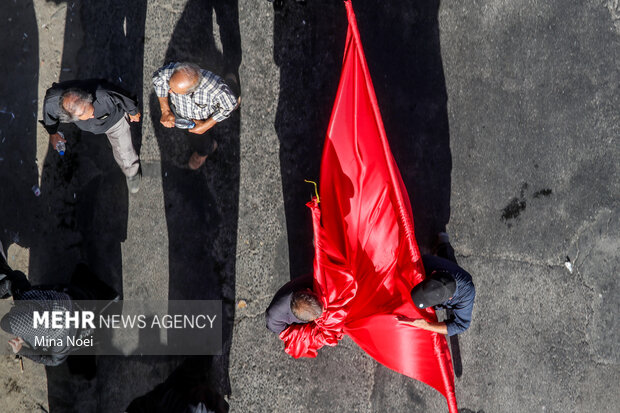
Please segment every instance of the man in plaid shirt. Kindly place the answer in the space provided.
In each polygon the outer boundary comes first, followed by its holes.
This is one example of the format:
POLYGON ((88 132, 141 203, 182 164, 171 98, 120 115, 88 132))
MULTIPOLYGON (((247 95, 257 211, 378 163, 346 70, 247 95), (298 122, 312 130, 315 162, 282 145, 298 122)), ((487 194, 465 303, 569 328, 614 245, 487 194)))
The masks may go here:
POLYGON ((178 118, 194 121, 195 126, 188 130, 192 134, 188 136, 190 145, 194 151, 189 160, 189 167, 194 170, 200 168, 210 154, 214 152, 217 147, 217 142, 206 132, 218 123, 229 117, 233 110, 237 108, 240 101, 226 84, 222 78, 191 63, 170 63, 157 70, 154 74, 152 79, 162 113, 160 121, 162 125, 168 128, 179 126, 178 118))
POLYGON ((0 298, 5 299, 12 296, 14 300, 14 306, 0 320, 0 328, 16 337, 7 341, 15 354, 28 358, 37 363, 41 363, 48 366, 56 366, 64 362, 72 351, 77 350, 68 344, 67 338, 85 338, 91 335, 92 331, 85 329, 79 329, 74 326, 58 329, 51 327, 38 326, 36 329, 33 324, 33 312, 53 311, 70 312, 80 310, 80 305, 76 305, 75 300, 99 300, 106 301, 120 298, 117 292, 103 282, 83 263, 77 265, 71 279, 71 284, 66 286, 32 286, 24 273, 12 269, 8 264, 2 243, 0 241, 0 298), (41 344, 36 344, 41 337, 49 339, 41 344))

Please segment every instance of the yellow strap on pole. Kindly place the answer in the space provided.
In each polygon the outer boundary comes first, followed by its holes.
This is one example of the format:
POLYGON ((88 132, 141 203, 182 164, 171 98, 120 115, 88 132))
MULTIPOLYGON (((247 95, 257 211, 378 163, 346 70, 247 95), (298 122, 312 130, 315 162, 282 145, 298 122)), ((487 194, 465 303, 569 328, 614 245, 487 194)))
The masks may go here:
POLYGON ((317 204, 320 203, 320 199, 319 197, 317 184, 316 182, 304 179, 304 181, 308 183, 312 183, 314 185, 316 198, 317 202, 317 204))

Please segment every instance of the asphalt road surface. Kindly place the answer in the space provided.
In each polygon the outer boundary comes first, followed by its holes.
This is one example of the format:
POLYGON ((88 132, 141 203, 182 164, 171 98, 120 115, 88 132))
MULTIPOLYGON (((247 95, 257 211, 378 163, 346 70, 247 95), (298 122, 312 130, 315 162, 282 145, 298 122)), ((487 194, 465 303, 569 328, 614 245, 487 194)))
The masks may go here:
MULTIPOLYGON (((314 190, 303 179, 318 179, 322 144, 338 82, 347 24, 343 2, 332 0, 283 1, 281 11, 265 0, 3 0, 0 10, 2 41, 0 48, 0 240, 28 248, 27 270, 32 283, 66 282, 75 263, 85 260, 126 298, 202 298, 224 300, 224 355, 200 361, 212 388, 227 397, 232 412, 447 412, 445 398, 429 387, 382 367, 346 338, 336 347, 322 349, 316 359, 294 360, 284 353, 282 343, 264 327, 264 311, 276 290, 291 278, 312 270, 312 238, 309 213, 305 205, 314 190), (133 132, 144 166, 140 193, 130 197, 105 138, 68 131, 70 146, 63 162, 47 146, 47 136, 37 123, 45 90, 56 80, 105 77, 140 97, 144 121, 133 132), (213 131, 220 147, 197 174, 185 168, 191 151, 183 139, 159 126, 159 109, 150 84, 151 72, 171 60, 189 60, 222 75, 238 76, 243 103, 240 110, 213 131), (39 198, 30 190, 35 183, 42 188, 39 198)), ((353 3, 389 141, 411 199, 418 243, 427 252, 437 231, 448 230, 460 264, 472 274, 478 291, 471 328, 459 337, 464 375, 455 381, 460 412, 616 412, 620 403, 619 262, 620 6, 618 0, 443 0, 392 1, 358 0, 353 3)), ((123 412, 132 400, 160 384, 185 361, 182 357, 99 357, 92 380, 71 373, 67 365, 49 369, 27 383, 20 373, 2 375, 0 398, 11 412, 123 412)))

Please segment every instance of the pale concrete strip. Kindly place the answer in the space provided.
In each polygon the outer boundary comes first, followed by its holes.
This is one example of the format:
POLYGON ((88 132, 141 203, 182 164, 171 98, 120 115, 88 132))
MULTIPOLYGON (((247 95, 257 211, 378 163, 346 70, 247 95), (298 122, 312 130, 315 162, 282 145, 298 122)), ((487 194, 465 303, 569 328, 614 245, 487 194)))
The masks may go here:
MULTIPOLYGON (((289 280, 288 245, 279 154, 279 139, 274 127, 280 90, 279 68, 273 61, 273 9, 271 3, 263 2, 240 1, 239 10, 242 32, 243 63, 241 67, 242 94, 244 99, 241 129, 240 157, 241 167, 236 275, 236 301, 245 300, 247 307, 237 306, 231 358, 230 374, 232 383, 231 412, 277 412, 306 411, 312 406, 313 411, 370 411, 368 402, 372 389, 374 362, 365 356, 349 339, 336 348, 324 348, 317 359, 294 360, 283 352, 282 342, 266 328, 263 313, 276 290, 289 280), (335 386, 323 379, 330 377, 336 382, 347 382, 346 386, 335 386)), ((321 139, 322 132, 317 131, 317 139, 321 139)), ((304 91, 289 91, 296 94, 304 91)))

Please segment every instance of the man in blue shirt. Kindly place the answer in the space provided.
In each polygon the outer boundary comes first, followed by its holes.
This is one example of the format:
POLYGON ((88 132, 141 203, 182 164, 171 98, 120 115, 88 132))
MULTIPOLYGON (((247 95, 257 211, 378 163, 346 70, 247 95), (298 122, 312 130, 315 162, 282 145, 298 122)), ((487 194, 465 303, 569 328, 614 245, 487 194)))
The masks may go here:
POLYGON ((399 321, 404 324, 450 336, 462 333, 470 326, 475 296, 475 288, 470 274, 457 265, 453 250, 449 242, 448 234, 440 232, 437 256, 426 255, 422 257, 426 275, 426 279, 414 287, 411 292, 411 296, 414 303, 420 309, 431 307, 449 309, 450 318, 443 322, 429 322, 424 319, 411 319, 407 317, 400 316, 399 321))

